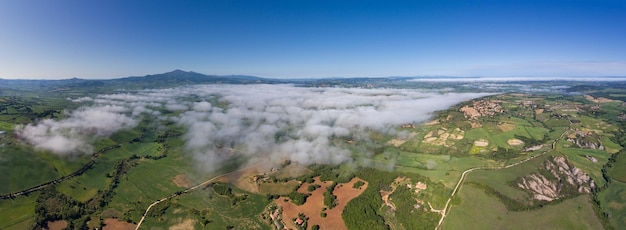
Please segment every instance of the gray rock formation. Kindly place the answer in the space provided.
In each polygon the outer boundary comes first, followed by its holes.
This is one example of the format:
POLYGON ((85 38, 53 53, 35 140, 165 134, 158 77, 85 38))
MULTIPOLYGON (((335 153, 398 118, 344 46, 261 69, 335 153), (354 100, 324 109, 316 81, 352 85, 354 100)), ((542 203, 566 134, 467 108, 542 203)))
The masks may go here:
POLYGON ((584 172, 580 169, 575 167, 567 161, 565 157, 553 157, 545 161, 539 171, 530 175, 523 177, 517 181, 517 186, 522 189, 529 191, 535 200, 551 201, 563 197, 573 196, 582 193, 590 193, 592 189, 596 187, 595 182, 584 172))
POLYGON ((591 132, 577 131, 576 132, 574 137, 570 137, 566 140, 576 145, 581 148, 593 149, 604 150, 605 148, 600 140, 600 138, 598 135, 591 132))

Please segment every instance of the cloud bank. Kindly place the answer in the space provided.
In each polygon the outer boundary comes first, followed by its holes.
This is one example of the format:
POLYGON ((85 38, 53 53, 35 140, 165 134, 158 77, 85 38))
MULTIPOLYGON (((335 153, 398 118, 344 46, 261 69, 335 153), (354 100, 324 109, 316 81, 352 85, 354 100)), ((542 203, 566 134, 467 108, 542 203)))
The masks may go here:
POLYGON ((94 98, 80 98, 75 100, 82 102, 88 101, 94 104, 71 113, 67 119, 59 121, 45 120, 37 124, 24 127, 19 134, 36 147, 63 154, 75 152, 89 152, 91 138, 84 138, 91 135, 98 137, 107 136, 121 129, 134 127, 144 115, 153 116, 162 121, 172 121, 186 128, 187 132, 182 137, 185 142, 185 148, 202 168, 212 172, 225 161, 234 157, 243 156, 253 161, 268 160, 276 162, 287 159, 306 165, 314 163, 325 164, 336 164, 352 161, 350 151, 332 142, 337 137, 360 140, 367 139, 369 130, 399 135, 394 128, 400 124, 425 121, 436 111, 445 109, 459 102, 487 95, 480 93, 445 93, 423 90, 388 89, 328 88, 306 88, 289 85, 199 85, 179 88, 140 91, 133 93, 100 95, 94 98))
POLYGON ((102 105, 94 107, 85 107, 72 112, 68 114, 68 118, 58 121, 47 119, 33 125, 31 124, 18 128, 18 134, 23 137, 36 148, 48 150, 61 154, 86 153, 90 153, 94 150, 91 144, 96 138, 108 136, 119 130, 126 128, 131 128, 138 124, 136 120, 123 114, 128 108, 112 105, 102 105))
POLYGON ((591 82, 602 81, 626 81, 626 77, 426 77, 422 78, 415 78, 408 81, 423 82, 482 82, 480 83, 489 82, 511 82, 515 81, 520 82, 526 82, 549 81, 575 81, 586 82, 593 81, 591 82))

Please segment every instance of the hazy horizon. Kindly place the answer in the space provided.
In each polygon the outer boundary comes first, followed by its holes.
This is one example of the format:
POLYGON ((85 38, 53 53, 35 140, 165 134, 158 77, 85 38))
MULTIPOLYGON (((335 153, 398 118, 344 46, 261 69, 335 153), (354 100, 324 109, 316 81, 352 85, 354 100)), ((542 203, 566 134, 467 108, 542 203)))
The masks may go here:
POLYGON ((119 76, 107 78, 86 78, 75 76, 76 77, 56 78, 47 78, 43 77, 35 78, 5 78, 0 75, 0 79, 5 80, 67 80, 71 79, 94 80, 110 80, 127 78, 132 77, 148 77, 154 75, 166 74, 176 71, 180 71, 192 73, 196 73, 208 76, 218 76, 222 77, 237 76, 244 76, 257 77, 267 79, 289 80, 310 79, 331 79, 336 78, 340 79, 361 78, 409 78, 409 81, 423 82, 474 81, 541 81, 558 80, 587 81, 621 81, 626 80, 626 74, 622 75, 583 76, 456 76, 448 75, 394 76, 390 75, 386 76, 334 76, 301 78, 293 77, 272 77, 252 75, 234 74, 228 74, 222 75, 207 73, 203 73, 191 70, 186 70, 176 69, 171 71, 159 73, 147 73, 143 75, 123 76, 119 76))

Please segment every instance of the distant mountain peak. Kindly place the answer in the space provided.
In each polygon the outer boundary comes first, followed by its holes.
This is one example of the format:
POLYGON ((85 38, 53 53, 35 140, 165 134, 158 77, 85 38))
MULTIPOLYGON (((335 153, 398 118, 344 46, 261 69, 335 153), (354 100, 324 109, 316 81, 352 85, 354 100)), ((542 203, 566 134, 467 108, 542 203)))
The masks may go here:
POLYGON ((175 70, 165 73, 168 74, 174 74, 189 73, 193 73, 191 72, 190 72, 178 69, 175 69, 175 70))

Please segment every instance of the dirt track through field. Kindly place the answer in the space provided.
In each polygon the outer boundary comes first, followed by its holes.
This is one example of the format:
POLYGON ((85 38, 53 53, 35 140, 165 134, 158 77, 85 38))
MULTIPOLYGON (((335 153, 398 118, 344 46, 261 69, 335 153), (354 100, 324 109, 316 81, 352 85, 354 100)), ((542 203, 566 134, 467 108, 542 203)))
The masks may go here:
POLYGON ((512 164, 499 167, 489 167, 471 168, 463 172, 450 196, 445 205, 444 209, 440 210, 440 212, 442 215, 439 222, 434 230, 441 229, 444 221, 451 208, 450 203, 452 199, 460 189, 463 182, 469 173, 476 170, 494 170, 510 168, 526 162, 545 154, 550 151, 554 151, 556 149, 556 145, 559 140, 562 139, 565 134, 569 131, 570 127, 568 127, 552 144, 552 149, 542 152, 542 153, 512 164))
POLYGON ((170 195, 170 196, 160 199, 154 202, 150 205, 148 207, 143 214, 135 229, 136 230, 138 230, 145 219, 146 216, 150 209, 154 206, 162 202, 167 200, 187 193, 206 185, 211 182, 224 176, 225 176, 252 168, 259 166, 256 164, 251 166, 250 166, 233 171, 216 176, 205 181, 197 185, 187 189, 182 192, 178 192, 170 195))

